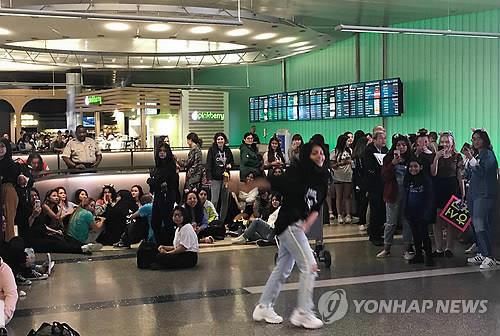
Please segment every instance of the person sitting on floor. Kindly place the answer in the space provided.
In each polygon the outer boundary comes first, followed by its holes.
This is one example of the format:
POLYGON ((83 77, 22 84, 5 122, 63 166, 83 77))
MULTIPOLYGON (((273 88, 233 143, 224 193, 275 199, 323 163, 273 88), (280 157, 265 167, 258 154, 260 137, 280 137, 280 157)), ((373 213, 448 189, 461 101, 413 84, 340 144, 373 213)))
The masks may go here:
POLYGON ((104 216, 106 220, 106 224, 103 231, 96 241, 104 245, 112 245, 118 242, 125 231, 127 224, 127 217, 139 209, 129 190, 121 190, 117 192, 116 203, 113 205, 108 203, 104 216))
POLYGON ((67 233, 67 235, 80 243, 84 252, 91 252, 96 251, 102 248, 102 244, 94 243, 97 237, 104 225, 105 220, 101 217, 95 217, 95 200, 91 198, 85 198, 74 212, 70 218, 67 233))
POLYGON ((119 242, 114 244, 113 247, 124 248, 130 248, 130 245, 137 243, 144 239, 148 242, 156 243, 156 240, 152 226, 152 216, 153 198, 151 194, 146 194, 141 197, 141 207, 127 218, 131 221, 128 225, 119 242))
POLYGON ((187 219, 192 225, 201 243, 214 243, 214 238, 208 234, 211 232, 208 223, 208 219, 204 211, 204 209, 195 191, 190 191, 186 193, 186 198, 185 202, 183 206, 186 210, 187 219))
MULTIPOLYGON (((32 213, 29 218, 30 231, 29 236, 28 247, 32 247, 35 252, 46 253, 66 253, 85 254, 102 248, 102 245, 98 244, 85 244, 85 242, 80 242, 69 235, 64 235, 62 230, 49 229, 47 224, 50 220, 49 215, 42 215, 42 209, 39 203, 39 196, 35 188, 31 194, 32 213)), ((77 211, 75 211, 70 219, 69 230, 71 227, 71 220, 77 211)), ((54 198, 54 195, 48 196, 54 198)))
POLYGON ((274 239, 274 225, 279 213, 281 205, 282 197, 280 193, 274 192, 271 196, 271 204, 270 211, 271 213, 266 221, 260 218, 253 220, 249 227, 245 231, 242 235, 232 240, 232 244, 243 244, 248 242, 257 241, 258 246, 266 246, 275 244, 274 239))
POLYGON ((109 185, 104 185, 98 199, 97 198, 96 205, 96 214, 99 216, 104 215, 108 206, 113 206, 116 201, 117 195, 117 194, 116 190, 112 184, 107 184, 109 185))
POLYGON ((84 189, 79 189, 75 192, 73 204, 74 203, 77 206, 79 206, 83 200, 89 197, 88 194, 88 192, 84 189))
POLYGON ((152 269, 172 269, 191 268, 197 265, 199 248, 198 238, 189 220, 186 209, 177 205, 173 212, 173 221, 177 227, 175 234, 173 246, 168 246, 160 245, 158 248, 158 253, 155 258, 155 262, 151 266, 152 269))
POLYGON ((9 266, 0 258, 0 335, 7 335, 6 325, 10 322, 13 316, 15 311, 18 298, 17 288, 16 283, 13 272, 9 266))
POLYGON ((206 215, 209 226, 207 228, 205 234, 209 236, 213 236, 217 240, 223 240, 225 235, 225 229, 223 221, 221 221, 213 203, 208 200, 208 190, 203 188, 198 192, 198 197, 202 206, 203 206, 205 215, 206 215))

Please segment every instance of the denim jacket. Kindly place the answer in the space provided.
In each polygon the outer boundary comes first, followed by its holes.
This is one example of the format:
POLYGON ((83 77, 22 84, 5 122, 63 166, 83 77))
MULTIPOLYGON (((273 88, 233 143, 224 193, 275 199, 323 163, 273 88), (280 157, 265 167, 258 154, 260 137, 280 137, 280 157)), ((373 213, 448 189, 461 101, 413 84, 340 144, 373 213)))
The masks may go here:
POLYGON ((471 175, 470 179, 469 188, 467 195, 467 200, 485 199, 495 199, 497 194, 497 178, 498 164, 494 153, 491 150, 485 149, 480 151, 479 155, 476 158, 477 163, 474 167, 469 165, 468 169, 471 175))

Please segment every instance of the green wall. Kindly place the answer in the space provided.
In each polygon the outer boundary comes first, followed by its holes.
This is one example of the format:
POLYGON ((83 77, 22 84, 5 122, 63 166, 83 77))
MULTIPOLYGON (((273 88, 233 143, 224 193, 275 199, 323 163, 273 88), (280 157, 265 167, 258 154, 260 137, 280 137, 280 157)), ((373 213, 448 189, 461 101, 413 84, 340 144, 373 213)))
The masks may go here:
MULTIPOLYGON (((499 58, 500 40, 491 39, 388 34, 387 39, 387 77, 401 77, 404 85, 405 113, 402 117, 386 118, 386 124, 389 132, 414 132, 422 127, 434 130, 451 130, 456 134, 459 145, 470 138, 470 127, 483 127, 488 130, 495 147, 500 146, 499 131, 499 58)), ((346 83, 356 82, 355 56, 355 39, 351 38, 337 43, 325 49, 286 59, 286 89, 291 90, 346 83)), ((230 91, 231 144, 239 143, 243 132, 249 128, 248 111, 248 96, 264 94, 283 91, 282 70, 281 64, 249 66, 250 88, 230 91)), ((264 126, 269 134, 280 128, 288 128, 291 133, 301 133, 305 139, 316 133, 323 133, 329 143, 335 143, 336 136, 346 130, 362 129, 368 131, 374 126, 382 123, 381 118, 366 119, 290 122, 257 123, 258 133, 262 134, 264 126)), ((377 34, 360 34, 360 80, 382 79, 382 36, 377 34)), ((449 18, 450 28, 454 30, 489 31, 500 31, 500 10, 459 16, 449 18)), ((245 67, 233 67, 203 70, 198 77, 214 83, 226 82, 235 85, 241 85, 245 76, 245 67)), ((400 25, 406 27, 440 29, 448 29, 448 18, 441 18, 400 25)))

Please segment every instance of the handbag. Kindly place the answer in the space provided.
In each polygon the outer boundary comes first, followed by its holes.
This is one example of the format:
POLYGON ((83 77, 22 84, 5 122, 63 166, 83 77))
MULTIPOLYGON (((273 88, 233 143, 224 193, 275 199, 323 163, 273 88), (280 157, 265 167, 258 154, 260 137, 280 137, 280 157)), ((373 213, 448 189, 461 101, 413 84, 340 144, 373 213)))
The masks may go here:
POLYGON ((44 322, 36 331, 33 329, 29 332, 27 336, 80 336, 80 334, 66 323, 54 322, 51 324, 44 322))

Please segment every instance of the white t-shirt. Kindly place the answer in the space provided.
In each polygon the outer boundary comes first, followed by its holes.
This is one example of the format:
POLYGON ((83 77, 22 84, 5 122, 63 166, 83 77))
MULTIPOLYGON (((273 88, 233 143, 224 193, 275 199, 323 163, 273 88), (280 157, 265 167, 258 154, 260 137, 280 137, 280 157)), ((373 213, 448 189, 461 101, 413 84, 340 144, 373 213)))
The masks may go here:
POLYGON ((186 251, 195 252, 199 252, 198 238, 191 224, 186 224, 181 227, 176 229, 173 244, 175 248, 181 245, 185 247, 186 251))

